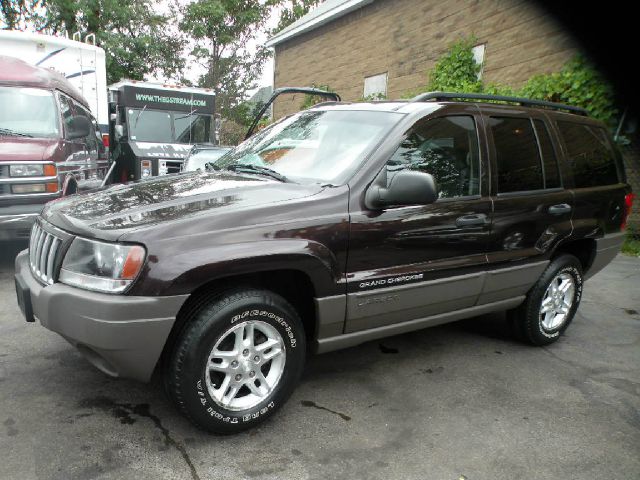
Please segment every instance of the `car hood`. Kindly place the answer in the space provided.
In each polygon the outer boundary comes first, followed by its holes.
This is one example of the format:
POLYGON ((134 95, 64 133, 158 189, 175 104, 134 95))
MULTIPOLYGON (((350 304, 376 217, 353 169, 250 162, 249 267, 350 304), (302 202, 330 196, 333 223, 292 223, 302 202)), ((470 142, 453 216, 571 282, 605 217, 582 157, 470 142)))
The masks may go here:
POLYGON ((304 185, 281 182, 260 177, 229 172, 195 172, 161 177, 122 185, 116 185, 95 191, 59 199, 48 203, 42 213, 43 218, 57 227, 70 232, 91 237, 115 240, 123 234, 139 228, 155 226, 193 217, 211 217, 223 212, 229 212, 273 203, 289 201, 317 194, 324 188, 319 185, 304 185))
POLYGON ((59 139, 41 139, 22 137, 18 137, 0 136, 0 162, 5 161, 31 161, 54 160, 60 145, 59 139))

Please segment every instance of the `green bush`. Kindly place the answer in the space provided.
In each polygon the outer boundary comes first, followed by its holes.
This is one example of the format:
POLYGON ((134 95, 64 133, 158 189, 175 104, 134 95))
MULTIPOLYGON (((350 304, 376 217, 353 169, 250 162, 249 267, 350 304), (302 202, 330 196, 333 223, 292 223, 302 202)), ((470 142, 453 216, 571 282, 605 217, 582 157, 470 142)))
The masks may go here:
POLYGON ((472 49, 477 42, 476 38, 472 36, 460 40, 451 45, 446 53, 438 60, 433 68, 428 74, 428 81, 426 85, 418 89, 406 92, 403 98, 410 98, 420 93, 431 91, 445 91, 461 93, 481 93, 495 95, 514 96, 563 103, 585 108, 592 117, 603 121, 613 127, 617 119, 618 111, 615 105, 613 90, 600 73, 581 55, 577 55, 563 66, 559 72, 537 75, 529 79, 521 89, 515 89, 509 86, 498 84, 486 84, 477 77, 482 67, 474 61, 472 49))
POLYGON ((548 74, 537 75, 528 80, 518 94, 524 97, 568 104, 585 108, 591 116, 608 124, 614 126, 617 119, 618 111, 614 102, 614 93, 612 87, 584 56, 578 55, 566 63, 559 72, 548 74))
MULTIPOLYGON (((303 102, 300 108, 303 110, 310 108, 316 104, 323 102, 327 100, 327 98, 318 95, 314 95, 306 94, 304 98, 303 102)), ((318 85, 312 84, 311 87, 328 92, 336 92, 330 86, 326 85, 318 85)))
POLYGON ((461 40, 451 45, 449 49, 436 63, 436 64, 429 74, 429 80, 427 86, 427 91, 450 91, 455 92, 478 93, 483 92, 483 84, 478 78, 481 69, 481 65, 477 64, 474 59, 472 49, 477 41, 475 37, 471 37, 461 40))

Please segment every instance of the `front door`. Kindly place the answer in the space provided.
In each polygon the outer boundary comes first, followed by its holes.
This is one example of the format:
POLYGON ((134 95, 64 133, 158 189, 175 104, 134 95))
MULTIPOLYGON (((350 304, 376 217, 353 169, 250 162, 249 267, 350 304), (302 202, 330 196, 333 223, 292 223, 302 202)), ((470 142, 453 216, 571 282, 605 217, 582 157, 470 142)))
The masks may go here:
POLYGON ((351 229, 347 271, 347 314, 346 333, 407 321, 474 306, 482 290, 492 206, 488 193, 486 155, 479 146, 478 125, 480 121, 477 106, 448 106, 447 113, 423 118, 411 127, 380 173, 387 176, 387 182, 398 170, 411 169, 433 174, 438 186, 439 198, 434 204, 370 210, 362 203, 351 206, 351 229))

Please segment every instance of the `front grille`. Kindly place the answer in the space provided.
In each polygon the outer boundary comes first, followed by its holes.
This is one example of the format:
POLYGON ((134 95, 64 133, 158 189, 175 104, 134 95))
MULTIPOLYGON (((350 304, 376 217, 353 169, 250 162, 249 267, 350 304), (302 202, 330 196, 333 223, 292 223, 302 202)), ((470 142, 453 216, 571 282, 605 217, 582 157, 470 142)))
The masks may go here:
POLYGON ((42 282, 49 284, 53 284, 54 280, 56 261, 63 243, 62 239, 44 230, 37 220, 32 227, 29 246, 29 257, 31 270, 35 277, 42 282))
POLYGON ((167 173, 170 174, 174 173, 178 173, 181 171, 181 167, 183 162, 183 160, 167 160, 166 163, 167 169, 167 173))

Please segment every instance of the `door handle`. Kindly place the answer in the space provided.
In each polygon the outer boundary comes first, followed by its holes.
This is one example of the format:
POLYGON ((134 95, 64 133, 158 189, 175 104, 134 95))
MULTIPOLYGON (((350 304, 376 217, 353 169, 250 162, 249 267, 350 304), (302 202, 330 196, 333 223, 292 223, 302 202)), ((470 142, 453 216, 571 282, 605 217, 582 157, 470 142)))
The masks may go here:
POLYGON ((553 215, 560 215, 565 214, 571 212, 572 208, 570 205, 566 204, 559 204, 549 207, 548 212, 553 215))
POLYGON ((479 214, 475 214, 465 215, 457 218, 455 221, 456 226, 460 227, 467 226, 483 226, 488 223, 486 214, 481 213, 479 214))

